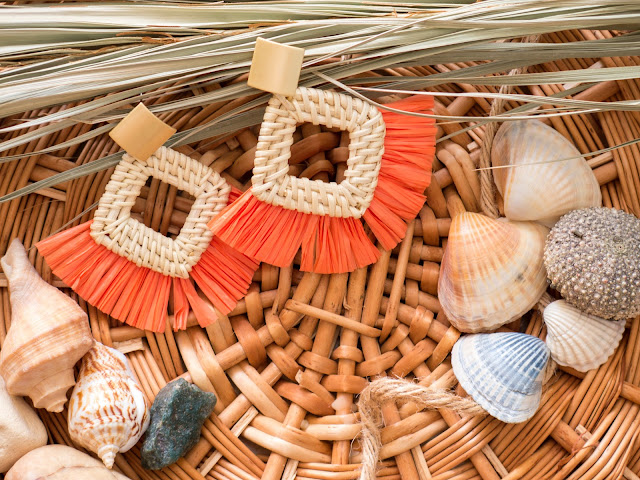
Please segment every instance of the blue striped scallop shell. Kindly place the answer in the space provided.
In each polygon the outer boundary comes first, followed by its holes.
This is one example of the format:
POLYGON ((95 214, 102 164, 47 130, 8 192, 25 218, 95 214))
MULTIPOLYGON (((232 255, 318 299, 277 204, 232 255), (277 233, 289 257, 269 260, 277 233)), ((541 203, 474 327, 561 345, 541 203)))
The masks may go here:
POLYGON ((534 415, 540 403, 543 376, 549 357, 549 350, 544 342, 538 338, 527 334, 498 332, 498 333, 464 335, 454 346, 452 354, 452 362, 454 373, 464 390, 492 416, 506 423, 518 423, 526 421, 534 415))

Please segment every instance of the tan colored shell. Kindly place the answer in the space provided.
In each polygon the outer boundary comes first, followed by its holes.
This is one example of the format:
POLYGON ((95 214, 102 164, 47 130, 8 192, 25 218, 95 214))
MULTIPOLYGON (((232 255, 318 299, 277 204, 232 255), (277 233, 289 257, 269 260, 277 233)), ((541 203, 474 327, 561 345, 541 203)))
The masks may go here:
POLYGON ((510 222, 503 219, 495 220, 476 213, 466 212, 456 216, 452 221, 447 244, 442 261, 438 286, 438 296, 444 312, 455 327, 464 332, 477 332, 493 330, 519 317, 533 307, 547 287, 546 274, 543 263, 543 250, 548 229, 534 222, 510 222))
POLYGON ((45 445, 28 453, 18 460, 5 477, 5 480, 129 480, 129 478, 117 472, 106 469, 102 463, 90 456, 71 447, 63 445, 45 445))
POLYGON ((552 358, 559 364, 583 372, 596 368, 605 363, 614 352, 621 340, 625 329, 626 320, 607 320, 582 312, 564 300, 558 300, 548 305, 543 312, 543 316, 547 329, 546 341, 551 353, 552 358))
POLYGON ((6 389, 4 381, 0 376, 0 473, 5 473, 23 456, 33 450, 46 444, 48 439, 47 430, 34 409, 22 398, 9 395, 6 389))
POLYGON ((504 200, 505 216, 511 220, 526 221, 538 221, 550 227, 563 215, 571 210, 602 205, 602 199, 599 185, 591 169, 583 158, 573 158, 581 155, 574 145, 561 134, 552 128, 536 120, 506 122, 501 126, 494 140, 491 157, 493 166, 522 165, 516 168, 495 169, 493 172, 496 185, 504 200), (573 159, 565 161, 553 161, 567 158, 573 159))
POLYGON ((44 408, 52 412, 61 412, 67 399, 66 392, 75 383, 73 367, 91 347, 94 341, 90 331, 86 313, 70 298, 43 280, 32 266, 20 241, 15 239, 0 262, 9 282, 11 307, 12 307, 11 326, 0 354, 0 373, 5 379, 7 390, 11 395, 30 397, 36 408, 44 408))
POLYGON ((73 441, 97 454, 108 468, 112 467, 116 454, 127 451, 135 445, 149 425, 149 405, 144 393, 133 376, 125 356, 116 350, 97 343, 83 358, 79 377, 70 399, 68 420, 69 432, 73 441))

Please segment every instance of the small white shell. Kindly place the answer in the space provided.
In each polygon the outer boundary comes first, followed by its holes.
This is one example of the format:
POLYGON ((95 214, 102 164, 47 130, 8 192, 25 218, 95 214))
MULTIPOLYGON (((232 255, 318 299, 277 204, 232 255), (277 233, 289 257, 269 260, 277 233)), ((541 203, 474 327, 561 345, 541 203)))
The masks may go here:
POLYGON ((527 334, 499 332, 499 333, 467 335, 460 338, 453 347, 452 356, 453 371, 460 384, 469 395, 492 416, 506 423, 518 423, 526 421, 534 415, 540 403, 543 377, 549 356, 549 350, 543 341, 536 337, 527 334))
POLYGON ((578 371, 583 372, 599 367, 611 356, 621 341, 625 328, 626 320, 617 321, 607 320, 582 312, 568 303, 564 300, 558 300, 550 304, 544 309, 543 316, 547 329, 547 344, 551 352, 551 356, 558 364, 571 367, 578 371))
POLYGON ((451 225, 447 244, 442 261, 438 285, 438 296, 444 312, 451 323, 460 330, 466 332, 491 331, 521 316, 533 307, 547 287, 546 272, 543 263, 543 255, 545 240, 548 230, 541 225, 531 222, 510 222, 503 219, 495 220, 477 213, 466 212, 455 216, 451 225))
POLYGON ((95 346, 83 357, 80 373, 69 403, 69 432, 73 441, 98 454, 108 468, 112 467, 116 453, 128 451, 136 444, 149 425, 149 405, 142 390, 134 378, 125 356, 118 351, 96 342, 95 346))
POLYGON ((522 165, 516 168, 495 169, 493 172, 496 185, 504 200, 505 216, 511 220, 524 221, 537 221, 551 227, 563 215, 572 210, 588 207, 601 206, 602 199, 599 185, 591 169, 583 158, 574 158, 581 155, 574 145, 554 129, 536 120, 521 121, 505 122, 499 129, 494 140, 491 157, 493 166, 522 165), (573 158, 572 160, 553 162, 565 158, 573 158))

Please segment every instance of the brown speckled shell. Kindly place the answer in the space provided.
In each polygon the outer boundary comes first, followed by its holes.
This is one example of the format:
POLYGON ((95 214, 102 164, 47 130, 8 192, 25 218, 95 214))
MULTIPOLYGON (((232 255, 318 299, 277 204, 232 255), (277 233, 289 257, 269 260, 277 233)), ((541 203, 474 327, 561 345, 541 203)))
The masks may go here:
POLYGON ((468 332, 491 331, 523 315, 537 302, 547 287, 546 274, 543 263, 543 250, 547 228, 531 222, 508 222, 503 219, 495 220, 477 213, 466 212, 458 215, 452 220, 448 243, 442 260, 438 288, 438 295, 442 308, 452 325, 461 331, 468 332))
POLYGON ((108 468, 112 467, 116 452, 125 452, 134 446, 148 427, 149 419, 149 404, 142 390, 133 376, 124 355, 113 349, 96 342, 95 346, 83 358, 79 377, 70 399, 68 421, 70 434, 73 441, 98 454, 108 468))

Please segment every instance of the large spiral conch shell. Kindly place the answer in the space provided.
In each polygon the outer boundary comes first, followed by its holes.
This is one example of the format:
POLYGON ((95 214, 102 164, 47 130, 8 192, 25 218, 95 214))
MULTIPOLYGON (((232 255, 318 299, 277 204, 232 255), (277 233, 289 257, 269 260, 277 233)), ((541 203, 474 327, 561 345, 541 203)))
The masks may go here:
POLYGON ((549 357, 549 350, 543 341, 536 337, 521 333, 509 332, 497 332, 499 333, 468 335, 461 337, 454 346, 452 352, 452 366, 455 375, 463 389, 482 407, 490 414, 501 421, 509 423, 518 423, 526 421, 534 415, 540 403, 542 387, 549 357))
POLYGON ((12 311, 10 328, 0 353, 0 373, 5 380, 7 391, 12 395, 30 397, 36 408, 44 408, 52 412, 61 412, 67 400, 66 395, 68 389, 75 384, 73 366, 91 348, 93 341, 86 313, 70 298, 43 280, 32 266, 20 241, 15 239, 0 262, 9 282, 10 298, 12 311))
POLYGON ((83 358, 79 377, 70 399, 68 420, 69 432, 73 441, 97 454, 108 468, 112 467, 116 454, 130 449, 136 444, 149 425, 149 407, 146 397, 133 376, 125 356, 118 351, 96 342, 95 346, 83 358))
POLYGON ((520 165, 514 168, 499 168, 493 170, 495 183, 504 200, 505 216, 511 220, 524 221, 538 221, 550 227, 563 215, 571 210, 602 205, 602 199, 599 185, 591 169, 573 144, 557 131, 536 120, 505 122, 499 129, 494 140, 491 157, 493 166, 520 165), (569 158, 573 160, 554 161, 569 158))
POLYGON ((626 320, 615 321, 603 319, 599 317, 582 312, 564 300, 558 300, 550 304, 544 309, 543 316, 547 329, 547 336, 546 341, 551 353, 552 358, 559 364, 583 372, 599 367, 612 355, 622 339, 625 328, 626 320))
POLYGON ((481 214, 466 212, 456 216, 452 221, 447 244, 442 261, 438 286, 438 296, 443 310, 450 322, 458 329, 465 332, 490 331, 518 318, 533 307, 547 287, 546 272, 543 263, 543 253, 547 229, 539 224, 528 222, 512 222, 491 219, 481 214))

